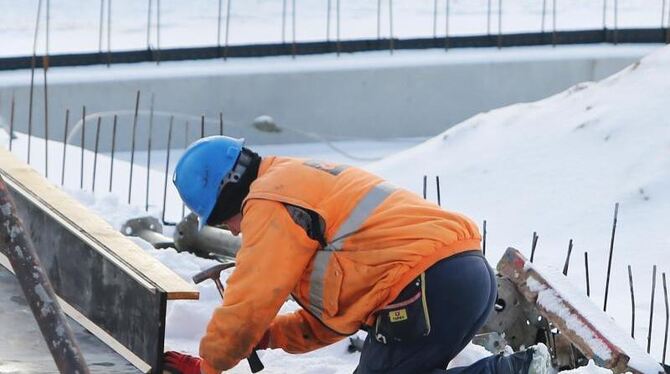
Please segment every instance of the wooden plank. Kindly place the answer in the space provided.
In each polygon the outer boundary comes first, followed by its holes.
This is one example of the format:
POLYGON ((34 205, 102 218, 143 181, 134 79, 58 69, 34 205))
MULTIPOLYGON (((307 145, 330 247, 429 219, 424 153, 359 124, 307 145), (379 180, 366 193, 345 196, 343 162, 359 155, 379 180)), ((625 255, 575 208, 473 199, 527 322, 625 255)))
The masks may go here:
POLYGON ((561 335, 567 338, 586 357, 592 359, 600 366, 611 369, 615 374, 628 372, 649 374, 663 372, 662 368, 648 355, 625 333, 615 324, 613 320, 588 299, 583 293, 573 288, 562 274, 531 264, 520 252, 513 248, 508 248, 497 267, 499 274, 513 282, 519 292, 536 307, 538 312, 560 330, 561 335))
POLYGON ((156 260, 113 228, 104 220, 91 212, 81 204, 44 178, 29 166, 15 158, 10 152, 0 148, 0 171, 6 179, 9 185, 42 210, 47 211, 68 230, 77 234, 81 240, 85 241, 102 254, 121 267, 149 279, 165 292, 169 300, 180 299, 198 299, 198 292, 194 285, 188 283, 161 263, 156 260))
POLYGON ((9 153, 0 149, 0 170, 14 198, 18 213, 30 234, 43 266, 64 306, 66 313, 87 327, 102 340, 141 370, 159 373, 161 369, 165 328, 166 300, 182 298, 193 299, 199 297, 195 287, 164 266, 83 206, 51 184, 26 165, 19 162, 9 153))

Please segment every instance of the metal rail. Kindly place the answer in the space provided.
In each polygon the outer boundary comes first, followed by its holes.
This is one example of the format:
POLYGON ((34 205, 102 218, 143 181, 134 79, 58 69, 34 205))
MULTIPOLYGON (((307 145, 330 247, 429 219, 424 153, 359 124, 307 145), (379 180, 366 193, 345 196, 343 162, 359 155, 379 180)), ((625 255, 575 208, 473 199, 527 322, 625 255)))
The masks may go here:
MULTIPOLYGON (((552 45, 567 45, 609 43, 632 43, 636 44, 667 43, 670 36, 669 29, 656 29, 621 29, 615 34, 615 30, 594 30, 545 32, 492 35, 462 36, 448 36, 449 49, 461 48, 504 47, 552 45)), ((225 46, 224 57, 229 58, 244 58, 278 56, 307 55, 334 53, 348 53, 387 50, 415 50, 439 48, 444 49, 445 39, 425 38, 416 39, 377 39, 338 41, 302 42, 294 44, 281 43, 225 46)), ((99 52, 53 55, 49 56, 49 67, 77 66, 148 62, 169 61, 215 59, 220 57, 220 46, 167 49, 158 50, 152 49, 110 52, 99 52)), ((20 56, 0 58, 0 70, 30 69, 33 56, 20 56)), ((35 59, 35 68, 42 68, 43 62, 39 59, 35 59)))

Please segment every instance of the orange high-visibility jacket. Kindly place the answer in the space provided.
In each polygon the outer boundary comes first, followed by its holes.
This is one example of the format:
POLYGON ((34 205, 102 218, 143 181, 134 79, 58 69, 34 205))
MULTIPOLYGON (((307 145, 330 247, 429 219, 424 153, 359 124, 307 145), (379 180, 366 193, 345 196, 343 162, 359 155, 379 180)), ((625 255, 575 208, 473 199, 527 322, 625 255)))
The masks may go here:
POLYGON ((293 353, 307 352, 337 341, 355 332, 364 325, 373 326, 376 311, 393 301, 406 285, 437 261, 461 252, 480 248, 480 236, 476 224, 462 215, 444 210, 414 194, 385 182, 380 178, 358 168, 283 157, 267 157, 262 159, 257 179, 251 185, 249 194, 243 203, 241 229, 243 235, 242 246, 237 255, 237 266, 229 278, 222 305, 216 308, 200 345, 204 373, 216 373, 230 368, 249 355, 267 329, 270 333, 270 347, 293 353), (309 237, 305 229, 297 223, 286 207, 290 205, 316 212, 323 219, 325 247, 309 237), (276 316, 289 294, 304 308, 293 313, 276 316))

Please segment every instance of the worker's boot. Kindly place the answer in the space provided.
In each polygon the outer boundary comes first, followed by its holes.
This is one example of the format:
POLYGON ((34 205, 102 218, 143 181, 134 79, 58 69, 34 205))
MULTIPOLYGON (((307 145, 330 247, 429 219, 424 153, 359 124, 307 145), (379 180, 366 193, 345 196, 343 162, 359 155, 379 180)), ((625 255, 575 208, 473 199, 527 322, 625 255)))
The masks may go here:
POLYGON ((542 343, 538 343, 538 344, 527 349, 532 352, 532 358, 528 370, 528 374, 551 374, 555 372, 551 365, 551 356, 546 346, 542 343))

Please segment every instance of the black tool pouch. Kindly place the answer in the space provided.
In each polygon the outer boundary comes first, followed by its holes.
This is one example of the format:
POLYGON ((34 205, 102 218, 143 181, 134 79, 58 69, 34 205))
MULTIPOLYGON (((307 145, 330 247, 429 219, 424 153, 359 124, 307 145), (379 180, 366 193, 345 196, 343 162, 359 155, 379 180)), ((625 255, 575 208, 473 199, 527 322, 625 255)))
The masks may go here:
POLYGON ((425 287, 425 275, 423 272, 420 276, 402 290, 399 296, 390 304, 377 312, 377 317, 374 329, 374 336, 377 341, 383 344, 398 342, 409 342, 417 339, 430 333, 430 320, 426 302, 425 287))

